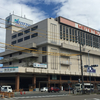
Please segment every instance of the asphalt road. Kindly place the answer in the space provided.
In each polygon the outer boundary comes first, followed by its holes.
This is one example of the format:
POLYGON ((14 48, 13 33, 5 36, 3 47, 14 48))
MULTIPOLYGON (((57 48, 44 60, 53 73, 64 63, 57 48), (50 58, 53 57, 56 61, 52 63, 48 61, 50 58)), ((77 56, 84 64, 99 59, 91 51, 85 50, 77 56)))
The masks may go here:
MULTIPOLYGON (((87 95, 78 95, 68 94, 68 92, 64 91, 59 93, 55 93, 41 92, 35 92, 23 94, 22 95, 19 93, 15 94, 15 97, 11 98, 4 98, 4 99, 8 100, 12 99, 10 100, 22 100, 20 99, 25 100, 100 100, 100 95, 95 94, 87 95)), ((4 100, 2 99, 0 99, 0 100, 4 100)))

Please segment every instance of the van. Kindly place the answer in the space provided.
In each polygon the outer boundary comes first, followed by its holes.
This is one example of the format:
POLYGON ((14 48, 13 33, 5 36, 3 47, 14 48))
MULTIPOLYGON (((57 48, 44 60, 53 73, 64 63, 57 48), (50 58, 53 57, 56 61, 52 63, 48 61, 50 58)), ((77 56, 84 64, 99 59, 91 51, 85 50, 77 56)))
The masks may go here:
MULTIPOLYGON (((89 90, 94 90, 94 87, 92 83, 90 86, 90 83, 84 83, 84 88, 83 86, 84 90, 86 90, 91 91, 89 90)), ((77 91, 81 91, 82 89, 82 84, 81 83, 77 83, 76 85, 75 83, 75 88, 77 91)))
POLYGON ((12 92, 12 90, 11 86, 2 86, 1 88, 1 92, 12 92))

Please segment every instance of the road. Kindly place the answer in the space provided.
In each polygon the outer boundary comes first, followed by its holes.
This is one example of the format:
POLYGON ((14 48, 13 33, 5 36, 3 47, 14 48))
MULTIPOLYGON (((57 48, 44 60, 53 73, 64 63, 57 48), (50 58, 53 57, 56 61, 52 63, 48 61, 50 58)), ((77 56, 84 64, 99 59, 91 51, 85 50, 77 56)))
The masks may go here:
MULTIPOLYGON (((64 91, 65 92, 55 93, 41 92, 28 93, 24 94, 21 95, 20 93, 16 94, 15 93, 15 97, 8 99, 10 98, 4 98, 7 100, 11 100, 9 99, 14 100, 22 100, 20 99, 25 100, 100 100, 100 95, 95 94, 87 95, 78 95, 68 94, 68 92, 64 91)), ((0 100, 2 100, 1 98, 0 100)))

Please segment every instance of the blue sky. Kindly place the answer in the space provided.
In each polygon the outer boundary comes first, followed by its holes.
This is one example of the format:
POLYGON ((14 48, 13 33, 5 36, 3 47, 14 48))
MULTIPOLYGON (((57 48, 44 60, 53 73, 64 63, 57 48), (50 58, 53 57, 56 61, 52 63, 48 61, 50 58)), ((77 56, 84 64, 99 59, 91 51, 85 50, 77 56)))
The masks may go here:
MULTIPOLYGON (((33 20, 33 24, 38 22, 47 18, 53 17, 54 19, 57 16, 61 16, 69 19, 82 24, 90 27, 97 30, 100 30, 100 17, 99 19, 100 13, 100 9, 99 11, 100 5, 100 0, 0 0, 0 19, 1 17, 0 22, 0 27, 4 27, 2 28, 0 28, 0 42, 6 43, 5 42, 5 29, 3 29, 5 26, 5 21, 3 20, 2 19, 5 19, 11 13, 12 15, 14 11, 14 14, 20 16, 24 17, 25 14, 26 18, 33 20), (1 24, 2 23, 4 24, 1 24)), ((5 51, 4 50, 4 48, 1 48, 2 47, 4 47, 5 46, 0 44, 0 51, 1 52, 5 51)))

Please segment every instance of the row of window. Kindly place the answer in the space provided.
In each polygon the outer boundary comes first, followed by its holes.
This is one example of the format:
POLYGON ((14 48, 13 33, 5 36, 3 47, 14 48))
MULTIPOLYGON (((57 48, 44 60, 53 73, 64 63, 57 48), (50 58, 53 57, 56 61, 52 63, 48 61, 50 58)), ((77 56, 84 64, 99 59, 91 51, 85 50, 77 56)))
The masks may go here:
MULTIPOLYGON (((19 54, 20 55, 23 53, 20 51, 19 54)), ((8 55, 11 57, 12 57, 12 54, 8 55)))
MULTIPOLYGON (((20 58, 19 63, 22 63, 22 59, 21 60, 20 58)), ((9 65, 12 65, 12 62, 9 62, 9 65)))
MULTIPOLYGON (((31 31, 33 31, 37 29, 38 27, 39 26, 34 26, 36 27, 33 27, 30 29, 25 30, 24 33, 25 34, 29 33, 31 29, 31 31)), ((23 35, 23 32, 19 32, 21 33, 18 33, 18 37, 23 35)), ((16 34, 12 36, 12 40, 13 39, 17 37, 17 34, 16 34)))
MULTIPOLYGON (((30 35, 29 35, 25 37, 24 36, 24 41, 27 40, 31 38, 33 38, 38 36, 38 33, 33 33, 35 34, 32 34, 30 38, 30 35)), ((18 39, 18 43, 22 42, 23 40, 23 38, 19 38, 21 39, 18 39)), ((17 43, 17 40, 14 41, 13 40, 11 44, 13 45, 17 43)))
POLYGON ((64 25, 60 25, 60 39, 63 39, 64 40, 73 42, 81 44, 80 43, 83 45, 92 46, 90 47, 100 48, 100 37, 98 36, 87 32, 81 31, 77 29, 69 27, 64 25))

